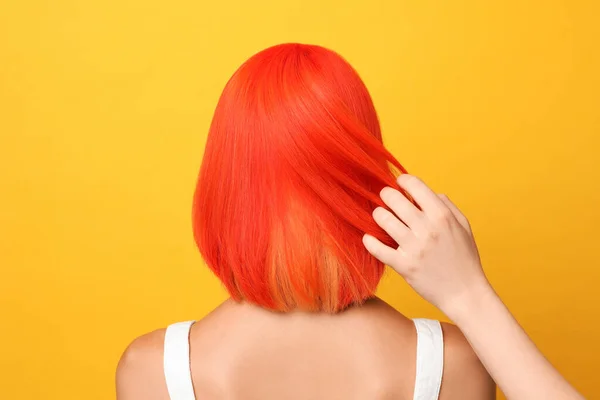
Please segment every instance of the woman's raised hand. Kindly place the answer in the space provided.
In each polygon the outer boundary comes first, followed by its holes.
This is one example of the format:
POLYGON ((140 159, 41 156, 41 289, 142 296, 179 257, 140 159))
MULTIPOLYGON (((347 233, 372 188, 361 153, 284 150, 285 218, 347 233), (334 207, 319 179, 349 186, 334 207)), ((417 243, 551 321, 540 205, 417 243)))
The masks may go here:
POLYGON ((450 318, 454 318, 456 312, 466 309, 464 302, 475 301, 483 291, 492 290, 483 272, 478 252, 468 220, 446 196, 436 194, 418 178, 404 173, 398 179, 399 184, 414 200, 421 209, 417 207, 400 192, 389 187, 384 188, 379 195, 392 212, 380 206, 374 210, 373 217, 379 226, 387 232, 398 244, 398 248, 388 247, 372 236, 364 235, 363 242, 368 251, 378 259, 398 272, 416 292, 447 314, 450 318))

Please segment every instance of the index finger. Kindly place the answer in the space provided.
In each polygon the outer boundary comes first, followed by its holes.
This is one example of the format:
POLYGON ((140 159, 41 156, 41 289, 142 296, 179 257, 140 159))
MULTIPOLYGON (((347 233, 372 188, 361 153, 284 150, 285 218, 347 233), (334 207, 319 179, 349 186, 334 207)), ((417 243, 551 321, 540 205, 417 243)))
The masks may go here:
POLYGON ((425 214, 436 215, 444 211, 447 207, 434 191, 429 188, 422 180, 412 175, 407 174, 403 174, 398 177, 398 183, 403 189, 407 191, 410 195, 421 208, 425 214))

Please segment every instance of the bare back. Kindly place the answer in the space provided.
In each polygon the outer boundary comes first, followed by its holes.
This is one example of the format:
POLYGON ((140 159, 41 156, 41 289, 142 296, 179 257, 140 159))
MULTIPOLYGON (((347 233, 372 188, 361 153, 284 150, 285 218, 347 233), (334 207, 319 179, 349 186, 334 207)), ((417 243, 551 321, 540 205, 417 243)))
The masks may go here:
MULTIPOLYGON (((273 313, 254 306, 227 301, 202 320, 193 325, 190 334, 190 361, 192 378, 196 400, 230 399, 259 400, 280 399, 413 399, 416 370, 416 331, 413 322, 380 300, 374 298, 361 307, 355 307, 337 315, 300 313, 273 313)), ((169 400, 163 372, 163 357, 164 329, 143 336, 130 345, 119 366, 117 388, 119 400, 144 399, 169 400)), ((443 324, 445 340, 444 372, 440 395, 441 400, 495 399, 495 386, 458 329, 450 324, 443 324)))

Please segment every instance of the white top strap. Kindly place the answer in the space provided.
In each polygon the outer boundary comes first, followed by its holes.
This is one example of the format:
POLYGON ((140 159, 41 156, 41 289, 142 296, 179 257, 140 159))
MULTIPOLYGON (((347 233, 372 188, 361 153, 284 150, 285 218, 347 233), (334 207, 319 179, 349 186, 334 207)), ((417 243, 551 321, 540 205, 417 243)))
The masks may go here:
POLYGON ((444 358, 444 344, 442 328, 439 321, 424 319, 414 319, 417 335, 416 379, 415 383, 414 400, 438 400, 442 381, 444 358))
POLYGON ((164 349, 164 372, 169 396, 171 400, 195 400, 190 367, 190 357, 189 334, 192 325, 195 321, 188 321, 170 325, 167 329, 165 334, 164 349))

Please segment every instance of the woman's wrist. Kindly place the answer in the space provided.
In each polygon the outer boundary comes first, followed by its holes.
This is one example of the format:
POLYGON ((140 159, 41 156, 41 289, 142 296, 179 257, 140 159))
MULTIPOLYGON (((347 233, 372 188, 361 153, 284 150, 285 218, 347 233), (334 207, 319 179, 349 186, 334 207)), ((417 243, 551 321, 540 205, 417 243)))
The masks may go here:
POLYGON ((473 319, 480 319, 483 313, 489 310, 490 304, 500 301, 498 296, 487 280, 484 278, 479 282, 471 284, 467 289, 448 302, 442 310, 458 327, 467 324, 473 319))

